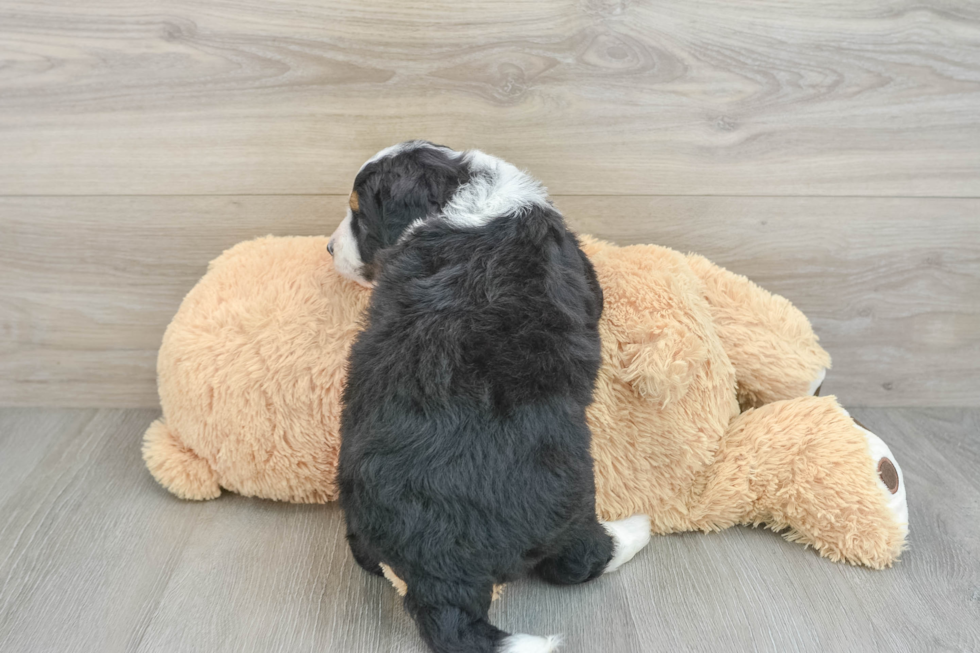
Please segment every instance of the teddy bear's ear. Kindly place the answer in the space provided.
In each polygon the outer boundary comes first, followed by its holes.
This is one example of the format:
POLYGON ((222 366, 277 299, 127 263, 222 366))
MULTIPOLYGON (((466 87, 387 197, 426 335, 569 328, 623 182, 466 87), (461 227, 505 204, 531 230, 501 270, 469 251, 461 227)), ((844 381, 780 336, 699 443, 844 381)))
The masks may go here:
POLYGON ((620 349, 622 377, 645 399, 657 402, 662 408, 686 395, 691 384, 700 370, 705 366, 709 350, 698 337, 681 325, 675 323, 657 332, 648 332, 642 341, 622 343, 620 349))

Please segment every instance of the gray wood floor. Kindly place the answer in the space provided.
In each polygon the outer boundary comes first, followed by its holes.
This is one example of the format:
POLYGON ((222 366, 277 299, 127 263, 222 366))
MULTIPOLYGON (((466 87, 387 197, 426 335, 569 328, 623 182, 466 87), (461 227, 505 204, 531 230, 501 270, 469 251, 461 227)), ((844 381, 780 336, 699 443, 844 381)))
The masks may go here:
MULTIPOLYGON (((388 584, 357 569, 343 542, 338 506, 295 506, 226 495, 210 503, 183 503, 157 487, 143 467, 139 455, 140 434, 157 411, 130 409, 14 409, 0 409, 0 652, 85 651, 334 652, 423 651, 413 627, 388 584)), ((980 409, 852 409, 855 416, 888 440, 906 472, 912 524, 910 549, 893 569, 879 572, 832 563, 768 531, 739 528, 713 535, 689 534, 659 537, 621 572, 582 587, 554 588, 529 579, 511 585, 492 610, 492 621, 511 632, 564 633, 567 652, 736 651, 979 651, 980 635, 980 409)))

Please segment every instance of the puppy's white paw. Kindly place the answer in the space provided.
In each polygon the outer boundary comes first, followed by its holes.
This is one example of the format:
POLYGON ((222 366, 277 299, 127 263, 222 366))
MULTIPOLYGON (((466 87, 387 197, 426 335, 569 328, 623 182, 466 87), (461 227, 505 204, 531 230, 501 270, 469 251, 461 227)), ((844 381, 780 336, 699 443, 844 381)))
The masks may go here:
POLYGON ((556 651, 561 642, 560 636, 554 635, 546 637, 542 637, 524 634, 515 634, 507 637, 502 640, 498 649, 498 653, 548 653, 556 651))
POLYGON ((611 522, 603 522, 604 527, 614 541, 614 548, 613 557, 602 573, 608 573, 616 570, 631 559, 650 542, 650 521, 648 515, 638 514, 622 520, 611 522))

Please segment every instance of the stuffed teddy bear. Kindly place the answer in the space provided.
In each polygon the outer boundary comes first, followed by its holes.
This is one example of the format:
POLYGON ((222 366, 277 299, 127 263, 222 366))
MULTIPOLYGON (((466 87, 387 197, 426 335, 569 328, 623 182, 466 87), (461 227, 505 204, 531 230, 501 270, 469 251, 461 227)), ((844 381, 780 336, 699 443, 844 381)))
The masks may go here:
MULTIPOLYGON (((889 567, 903 549, 908 527, 904 481, 900 467, 884 442, 854 421, 833 397, 816 396, 830 362, 805 317, 791 303, 702 258, 651 245, 617 246, 583 236, 580 244, 593 262, 606 299, 600 327, 603 359, 588 417, 592 434, 599 518, 613 521, 638 513, 648 514, 654 533, 719 530, 736 524, 765 525, 827 557, 876 568, 889 567)), ((158 379, 163 415, 144 435, 143 458, 156 480, 178 497, 200 500, 218 497, 222 488, 245 495, 295 502, 325 502, 335 499, 341 401, 347 351, 359 329, 359 317, 369 301, 370 291, 336 274, 323 237, 263 238, 236 245, 211 262, 207 274, 188 294, 164 336, 158 359, 158 379)))

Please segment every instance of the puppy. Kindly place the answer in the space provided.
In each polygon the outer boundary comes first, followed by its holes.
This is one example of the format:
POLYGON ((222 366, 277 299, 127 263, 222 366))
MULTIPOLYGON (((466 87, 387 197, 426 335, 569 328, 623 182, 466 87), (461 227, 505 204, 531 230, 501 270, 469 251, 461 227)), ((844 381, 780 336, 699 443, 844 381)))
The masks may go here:
POLYGON ((404 603, 429 647, 437 653, 554 651, 558 638, 506 634, 486 620, 493 586, 532 572, 555 584, 582 583, 621 566, 649 541, 649 520, 644 515, 606 524, 596 521, 593 465, 586 415, 600 361, 599 323, 603 297, 594 270, 541 186, 514 166, 476 150, 459 152, 423 141, 411 141, 383 150, 363 165, 355 179, 348 213, 328 245, 340 273, 375 288, 364 328, 351 349, 342 412, 339 487, 352 557, 367 571, 380 575, 379 563, 386 562, 408 587, 404 603))

